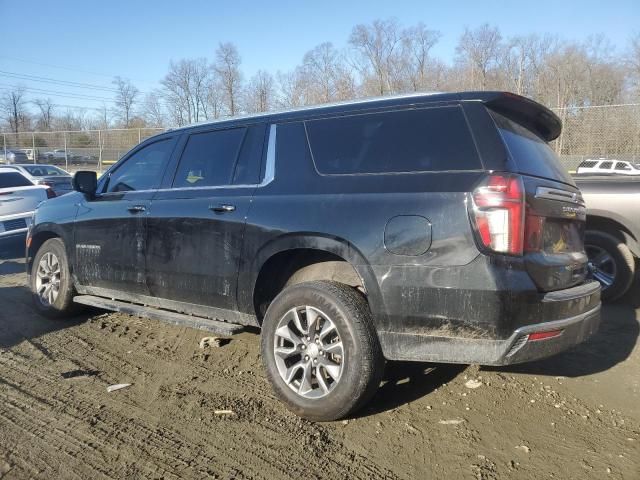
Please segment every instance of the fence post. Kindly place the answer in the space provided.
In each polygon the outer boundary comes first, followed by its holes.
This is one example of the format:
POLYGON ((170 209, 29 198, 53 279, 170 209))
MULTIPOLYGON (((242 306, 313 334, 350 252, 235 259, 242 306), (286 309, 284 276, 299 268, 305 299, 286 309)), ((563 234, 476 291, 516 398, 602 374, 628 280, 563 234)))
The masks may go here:
POLYGON ((141 130, 142 129, 138 128, 138 144, 141 143, 141 130))
POLYGON ((3 133, 3 140, 4 158, 4 162, 2 163, 6 163, 7 156, 6 139, 6 135, 7 134, 3 133))
POLYGON ((65 157, 65 168, 68 172, 68 162, 67 143, 66 132, 63 132, 64 143, 65 157))
POLYGON ((32 132, 32 147, 33 163, 36 164, 37 162, 37 156, 35 144, 35 134, 36 133, 32 132))
POLYGON ((98 130, 98 137, 99 157, 99 171, 102 172, 102 147, 101 130, 98 130))

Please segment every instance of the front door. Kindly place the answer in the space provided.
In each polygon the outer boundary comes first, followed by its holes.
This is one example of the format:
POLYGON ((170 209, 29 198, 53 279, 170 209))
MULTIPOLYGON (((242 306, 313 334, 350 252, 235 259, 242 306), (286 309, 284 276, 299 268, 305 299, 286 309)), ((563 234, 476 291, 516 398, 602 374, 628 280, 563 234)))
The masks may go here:
POLYGON ((149 212, 151 198, 160 184, 167 165, 176 142, 174 135, 147 142, 134 151, 104 178, 100 180, 98 192, 94 198, 86 198, 80 203, 74 227, 74 243, 73 262, 76 281, 81 287, 90 287, 94 294, 109 296, 110 291, 119 291, 137 295, 149 294, 145 275, 146 259, 147 216, 149 212))

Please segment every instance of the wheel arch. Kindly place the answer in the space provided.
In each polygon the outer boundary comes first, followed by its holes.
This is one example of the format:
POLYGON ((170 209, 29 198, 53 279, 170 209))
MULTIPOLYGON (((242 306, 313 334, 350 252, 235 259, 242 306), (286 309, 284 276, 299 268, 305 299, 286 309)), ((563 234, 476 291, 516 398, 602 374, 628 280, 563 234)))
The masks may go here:
POLYGON ((626 221, 617 214, 610 212, 605 212, 595 211, 597 212, 587 214, 586 227, 587 230, 594 230, 606 232, 618 238, 626 244, 636 258, 640 258, 640 245, 638 241, 638 233, 628 226, 626 221))
POLYGON ((378 324, 380 317, 384 312, 379 286, 372 269, 361 252, 346 240, 334 237, 305 233, 283 235, 269 242, 260 249, 249 266, 249 273, 244 282, 245 288, 239 287, 239 304, 247 310, 255 313, 260 323, 265 309, 265 305, 260 305, 261 300, 267 300, 287 285, 301 281, 325 279, 334 279, 355 287, 361 287, 367 297, 375 323, 378 324), (269 280, 268 284, 272 286, 272 291, 264 294, 265 279, 269 280), (318 270, 312 266, 323 262, 329 268, 318 270), (275 281, 271 274, 276 275, 275 281))

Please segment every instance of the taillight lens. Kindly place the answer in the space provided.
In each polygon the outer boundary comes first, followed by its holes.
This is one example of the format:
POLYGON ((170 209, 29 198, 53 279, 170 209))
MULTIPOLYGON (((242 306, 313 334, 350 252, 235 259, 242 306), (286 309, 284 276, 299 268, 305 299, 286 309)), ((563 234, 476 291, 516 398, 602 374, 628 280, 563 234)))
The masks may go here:
POLYGON ((48 199, 55 198, 56 196, 55 192, 50 188, 47 188, 46 190, 46 194, 48 199))
POLYGON ((509 174, 491 174, 472 192, 472 216, 479 239, 484 247, 495 252, 513 255, 522 255, 524 242, 524 224, 525 210, 524 187, 520 176, 509 174))

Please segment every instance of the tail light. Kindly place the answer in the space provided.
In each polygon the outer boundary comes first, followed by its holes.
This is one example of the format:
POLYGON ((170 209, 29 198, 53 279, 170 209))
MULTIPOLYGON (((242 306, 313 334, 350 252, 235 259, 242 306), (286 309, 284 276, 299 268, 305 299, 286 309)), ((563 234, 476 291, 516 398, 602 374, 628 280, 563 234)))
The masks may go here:
POLYGON ((55 198, 56 196, 55 192, 50 188, 47 188, 46 191, 47 199, 55 198))
POLYGON ((55 182, 43 180, 39 180, 37 183, 38 185, 42 185, 50 187, 53 187, 54 183, 55 182))
POLYGON ((520 176, 509 174, 491 174, 472 192, 472 208, 471 215, 479 240, 485 248, 494 252, 513 255, 522 255, 524 246, 524 230, 525 210, 524 187, 520 176))

